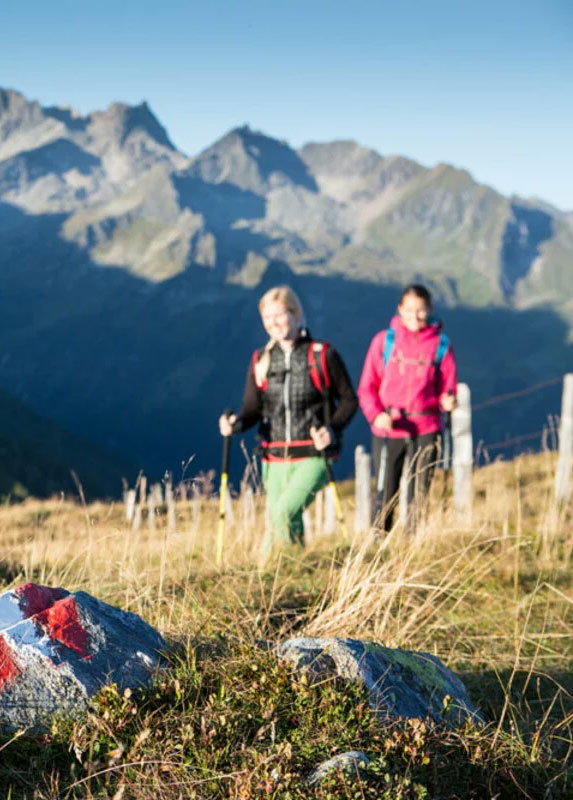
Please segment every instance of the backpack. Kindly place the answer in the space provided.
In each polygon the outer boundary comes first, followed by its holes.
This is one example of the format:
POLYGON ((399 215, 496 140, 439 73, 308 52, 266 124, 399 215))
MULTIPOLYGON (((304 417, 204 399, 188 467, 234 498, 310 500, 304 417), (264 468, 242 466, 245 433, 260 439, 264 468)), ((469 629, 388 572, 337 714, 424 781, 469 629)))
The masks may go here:
POLYGON ((308 361, 310 377, 313 384, 318 391, 322 394, 327 394, 331 384, 326 361, 326 355, 330 344, 326 342, 311 341, 308 352, 308 361))
MULTIPOLYGON (((385 332, 385 338, 382 356, 384 368, 386 367, 391 357, 395 341, 395 330, 392 328, 388 328, 385 332)), ((436 367, 439 367, 450 345, 450 340, 444 333, 440 333, 440 335, 433 363, 436 367)))

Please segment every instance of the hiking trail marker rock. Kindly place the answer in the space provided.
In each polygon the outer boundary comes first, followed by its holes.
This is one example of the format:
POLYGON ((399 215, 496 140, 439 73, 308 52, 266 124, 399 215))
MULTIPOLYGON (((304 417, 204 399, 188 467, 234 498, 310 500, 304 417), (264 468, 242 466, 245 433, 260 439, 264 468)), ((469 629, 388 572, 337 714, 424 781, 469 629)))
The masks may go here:
POLYGON ((70 593, 62 588, 54 588, 28 583, 0 595, 0 727, 6 730, 40 727, 54 712, 73 713, 86 709, 90 698, 105 684, 116 683, 119 691, 148 684, 162 661, 161 651, 167 651, 167 645, 159 633, 135 614, 123 611, 98 600, 85 592, 70 593))
POLYGON ((292 638, 278 645, 275 649, 277 656, 290 662, 298 669, 305 670, 314 682, 338 676, 347 681, 361 683, 368 692, 371 707, 377 712, 381 721, 398 719, 417 718, 455 727, 470 719, 479 724, 484 722, 482 715, 472 704, 462 681, 456 676, 435 656, 428 653, 387 648, 380 644, 350 639, 326 638, 292 638))

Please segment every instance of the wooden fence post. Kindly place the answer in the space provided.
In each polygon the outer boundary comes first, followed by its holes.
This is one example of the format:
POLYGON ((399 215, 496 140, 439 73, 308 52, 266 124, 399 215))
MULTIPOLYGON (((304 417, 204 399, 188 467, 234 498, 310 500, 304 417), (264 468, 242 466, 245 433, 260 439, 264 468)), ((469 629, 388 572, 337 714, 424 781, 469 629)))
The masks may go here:
POLYGON ((327 485, 324 489, 324 534, 333 534, 336 530, 337 521, 336 512, 336 506, 334 494, 335 489, 331 485, 327 485))
POLYGON ((194 530, 198 529, 200 520, 201 512, 202 494, 201 489, 197 483, 193 482, 191 490, 192 496, 192 522, 194 530))
POLYGON ((244 531, 253 531, 255 524, 255 509, 254 492, 252 487, 245 483, 242 488, 241 494, 242 516, 242 525, 244 531))
POLYGON ((126 493, 126 502, 125 515, 127 521, 132 521, 134 516, 136 497, 136 493, 135 489, 129 489, 126 493))
POLYGON ((408 520, 408 515, 409 511, 408 504, 408 485, 410 481, 414 479, 411 471, 415 469, 415 465, 413 465, 410 453, 410 449, 408 446, 404 459, 404 463, 400 480, 398 504, 399 520, 402 525, 406 527, 408 520))
POLYGON ((162 506, 164 501, 163 495, 163 491, 162 487, 160 483, 155 483, 151 488, 152 494, 153 492, 155 506, 162 506))
POLYGON ((555 498, 557 502, 563 502, 569 499, 571 491, 571 476, 573 461, 573 374, 569 373, 564 376, 563 384, 562 403, 559 431, 559 453, 555 484, 555 498))
POLYGON ((143 512, 143 508, 146 498, 147 480, 145 476, 141 473, 139 484, 139 499, 135 507, 132 526, 134 531, 138 531, 141 526, 143 512))
POLYGON ((362 445, 358 445, 355 450, 355 506, 354 529, 356 533, 369 531, 371 524, 371 516, 372 512, 371 503, 371 457, 362 445))
POLYGON ((147 498, 147 521, 148 527, 151 531, 155 531, 156 527, 156 523, 155 514, 156 514, 155 505, 156 505, 155 500, 156 496, 155 485, 150 487, 147 498))
POLYGON ((166 475, 165 484, 165 500, 167 508, 167 526, 169 531, 176 531, 176 524, 175 505, 171 473, 170 475, 166 475))
POLYGON ((452 462, 453 474, 453 496, 454 508, 466 522, 470 522, 472 509, 472 483, 473 449, 471 409, 471 394, 468 384, 460 383, 458 387, 457 398, 457 408, 452 412, 451 419, 453 454, 452 462))
POLYGON ((313 529, 315 538, 322 534, 324 529, 324 490, 321 489, 315 496, 314 505, 315 503, 315 513, 314 518, 315 520, 313 529))

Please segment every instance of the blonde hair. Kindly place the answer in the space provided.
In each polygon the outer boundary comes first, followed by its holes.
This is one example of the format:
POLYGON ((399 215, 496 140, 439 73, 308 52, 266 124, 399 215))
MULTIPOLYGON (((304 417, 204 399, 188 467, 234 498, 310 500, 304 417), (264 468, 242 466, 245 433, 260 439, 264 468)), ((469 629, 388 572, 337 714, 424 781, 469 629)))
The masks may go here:
POLYGON ((295 292, 289 287, 285 285, 281 285, 270 289, 263 295, 259 301, 258 308, 262 316, 264 308, 269 302, 279 302, 283 304, 287 310, 293 314, 301 326, 303 322, 304 315, 301 302, 295 292))
MULTIPOLYGON (((301 328, 304 324, 304 314, 302 305, 296 293, 288 286, 282 285, 269 289, 260 299, 258 305, 258 309, 262 317, 266 305, 272 302, 280 302, 294 317, 301 328)), ((260 388, 266 379, 270 365, 270 350, 274 343, 271 338, 266 344, 262 355, 256 363, 254 368, 256 385, 260 388)))

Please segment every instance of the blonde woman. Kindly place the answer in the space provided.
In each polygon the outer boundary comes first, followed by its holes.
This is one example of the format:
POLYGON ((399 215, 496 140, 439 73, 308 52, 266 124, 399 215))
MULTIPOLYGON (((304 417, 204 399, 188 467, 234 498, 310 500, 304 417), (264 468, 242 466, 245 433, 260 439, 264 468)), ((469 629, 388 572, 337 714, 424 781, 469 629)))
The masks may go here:
POLYGON ((219 417, 220 433, 225 436, 245 431, 258 423, 262 440, 263 478, 269 501, 271 523, 263 544, 263 553, 267 553, 274 544, 287 542, 303 544, 302 513, 327 481, 325 458, 336 458, 340 451, 343 428, 349 423, 357 408, 357 398, 344 364, 338 353, 327 344, 313 340, 305 328, 302 306, 294 291, 285 285, 266 291, 258 304, 262 322, 269 339, 265 347, 255 352, 248 369, 242 407, 238 413, 219 417))

